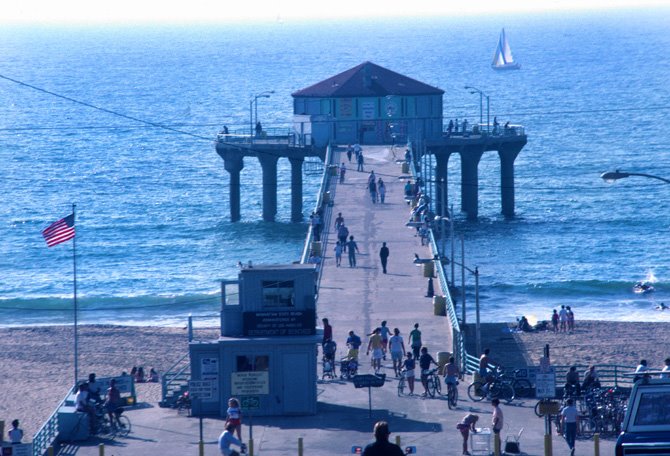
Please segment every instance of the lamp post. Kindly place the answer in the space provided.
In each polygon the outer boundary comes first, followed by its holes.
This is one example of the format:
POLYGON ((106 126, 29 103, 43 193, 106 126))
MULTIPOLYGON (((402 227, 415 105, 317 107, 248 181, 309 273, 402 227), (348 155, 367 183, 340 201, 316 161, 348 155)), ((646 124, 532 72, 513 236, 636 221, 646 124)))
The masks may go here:
POLYGON ((464 88, 471 91, 469 92, 472 94, 478 93, 480 96, 480 125, 483 121, 483 97, 486 97, 487 105, 487 133, 490 133, 490 97, 484 93, 484 92, 477 88, 472 86, 465 86, 464 88))
POLYGON ((644 173, 633 173, 621 172, 618 170, 615 171, 602 173, 600 177, 607 182, 611 183, 617 180, 630 177, 631 176, 636 176, 650 178, 660 180, 666 183, 670 183, 670 180, 662 177, 657 176, 644 173))
POLYGON ((258 98, 269 98, 271 94, 275 93, 274 89, 270 91, 266 91, 256 95, 250 99, 250 104, 249 108, 250 114, 250 137, 254 137, 254 126, 258 121, 257 106, 257 102, 258 98), (255 122, 253 115, 255 112, 255 122))
POLYGON ((477 265, 474 270, 464 265, 463 263, 452 261, 452 263, 462 267, 463 281, 462 287, 463 291, 463 323, 465 326, 465 294, 464 273, 467 271, 475 276, 475 308, 476 316, 475 325, 476 335, 475 333, 476 341, 476 351, 478 355, 481 354, 481 338, 480 315, 479 285, 479 273, 477 265))

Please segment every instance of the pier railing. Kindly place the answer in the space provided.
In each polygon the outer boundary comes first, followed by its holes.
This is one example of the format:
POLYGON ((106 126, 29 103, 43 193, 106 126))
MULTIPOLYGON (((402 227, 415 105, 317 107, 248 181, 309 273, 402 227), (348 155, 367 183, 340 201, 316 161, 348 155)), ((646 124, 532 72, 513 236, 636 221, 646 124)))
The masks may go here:
POLYGON ((245 145, 260 144, 276 144, 287 145, 291 147, 300 147, 311 146, 312 142, 312 134, 300 133, 288 127, 273 127, 263 130, 257 134, 250 134, 249 129, 239 130, 232 130, 227 133, 219 132, 216 137, 217 143, 224 143, 245 145))
MULTIPOLYGON (((318 293, 321 277, 321 263, 325 255, 323 249, 326 244, 330 224, 331 214, 330 206, 332 195, 330 192, 332 178, 337 176, 333 176, 331 164, 333 155, 332 146, 328 145, 325 156, 323 173, 315 205, 314 212, 321 211, 322 214, 320 235, 321 249, 317 266, 317 282, 316 286, 317 294, 315 298, 318 302, 318 293)), ((315 246, 315 238, 312 225, 310 223, 306 236, 300 261, 301 264, 307 264, 315 246)))

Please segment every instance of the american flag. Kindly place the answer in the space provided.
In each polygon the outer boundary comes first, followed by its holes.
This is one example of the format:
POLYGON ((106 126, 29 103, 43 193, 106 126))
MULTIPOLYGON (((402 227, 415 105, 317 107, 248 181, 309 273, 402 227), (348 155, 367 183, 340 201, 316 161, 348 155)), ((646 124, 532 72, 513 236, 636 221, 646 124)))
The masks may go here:
POLYGON ((46 242, 48 247, 51 247, 71 239, 75 237, 75 219, 74 213, 53 223, 42 231, 42 234, 46 242))

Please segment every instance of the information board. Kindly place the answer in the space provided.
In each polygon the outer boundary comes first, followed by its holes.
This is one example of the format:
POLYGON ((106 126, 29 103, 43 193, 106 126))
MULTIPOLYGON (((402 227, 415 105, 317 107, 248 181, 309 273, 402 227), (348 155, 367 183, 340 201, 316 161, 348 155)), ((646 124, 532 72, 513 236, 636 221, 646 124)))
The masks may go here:
POLYGON ((33 447, 32 443, 11 444, 7 442, 2 443, 1 454, 3 456, 33 456, 33 447))
POLYGON ((535 378, 535 384, 536 398, 540 399, 543 398, 552 398, 556 397, 556 376, 553 370, 543 373, 537 371, 535 378))
POLYGON ((246 372, 235 372, 231 373, 231 394, 237 396, 250 396, 264 394, 269 394, 269 373, 266 371, 250 371, 246 372))
POLYGON ((269 336, 295 336, 312 335, 316 334, 315 321, 315 311, 311 309, 298 311, 281 311, 243 312, 243 332, 244 336, 268 337, 269 336))
POLYGON ((219 361, 218 357, 205 357, 201 359, 201 371, 200 380, 204 381, 208 381, 212 383, 211 396, 208 398, 200 398, 206 402, 215 402, 219 400, 219 361))
POLYGON ((213 395, 214 386, 212 381, 206 380, 190 380, 189 383, 189 396, 193 398, 203 400, 207 400, 212 399, 213 395))

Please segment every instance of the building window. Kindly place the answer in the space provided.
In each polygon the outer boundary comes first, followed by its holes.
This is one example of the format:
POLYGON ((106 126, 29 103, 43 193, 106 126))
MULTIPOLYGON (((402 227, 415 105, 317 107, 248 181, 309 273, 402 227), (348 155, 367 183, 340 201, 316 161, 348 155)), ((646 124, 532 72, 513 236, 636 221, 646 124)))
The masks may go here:
POLYGON ((236 358, 236 372, 269 371, 269 355, 238 355, 236 358))
POLYGON ((262 281, 263 293, 263 307, 267 308, 282 307, 294 307, 294 281, 262 281))

